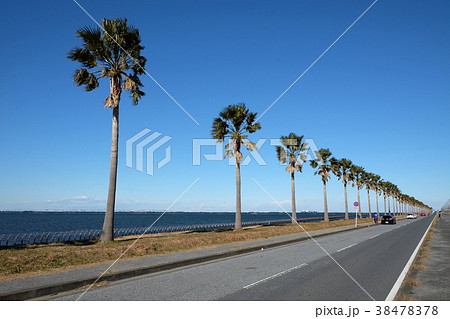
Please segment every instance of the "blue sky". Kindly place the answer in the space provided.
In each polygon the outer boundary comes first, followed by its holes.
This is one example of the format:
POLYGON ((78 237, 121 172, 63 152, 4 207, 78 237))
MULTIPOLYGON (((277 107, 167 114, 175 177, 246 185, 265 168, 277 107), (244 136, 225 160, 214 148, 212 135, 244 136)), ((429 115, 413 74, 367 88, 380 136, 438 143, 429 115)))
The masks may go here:
MULTIPOLYGON (((164 210, 190 185, 199 177, 198 181, 171 210, 204 211, 233 211, 235 194, 234 168, 225 161, 202 161, 200 166, 192 166, 192 138, 209 138, 213 118, 227 105, 243 102, 254 112, 262 113, 373 1, 358 0, 280 1, 128 1, 93 1, 79 0, 80 4, 96 19, 124 17, 140 30, 149 72, 201 125, 194 123, 147 75, 142 77, 146 94, 138 106, 132 106, 126 93, 121 102, 117 210, 164 210), (171 136, 172 161, 150 176, 125 165, 125 141, 145 128, 171 136)), ((439 209, 450 196, 449 180, 450 54, 450 3, 446 1, 379 0, 322 58, 261 119, 262 129, 251 136, 252 140, 275 138, 293 132, 314 140, 319 148, 329 148, 337 158, 347 158, 397 185, 403 192, 439 209)), ((0 87, 0 152, 0 209, 104 209, 108 183, 111 129, 111 110, 102 107, 109 88, 105 80, 95 91, 87 93, 72 83, 72 72, 78 65, 66 58, 66 53, 80 41, 74 36, 77 28, 95 24, 72 0, 59 1, 11 1, 2 3, 1 24, 3 46, 0 52, 3 74, 0 87)), ((254 160, 242 169, 243 211, 268 211, 280 210, 252 179, 256 180, 289 210, 290 190, 289 174, 277 163, 274 148, 266 143, 259 152, 268 164, 260 167, 254 160)), ((296 177, 298 210, 322 210, 322 184, 308 165, 296 177)), ((343 185, 334 177, 328 184, 329 206, 331 211, 343 211, 343 185)), ((356 189, 349 189, 349 201, 356 199, 356 189)), ((154 154, 159 159, 164 158, 164 148, 154 154)), ((361 207, 367 207, 364 195, 361 207)), ((212 148, 202 148, 208 154, 212 148)))

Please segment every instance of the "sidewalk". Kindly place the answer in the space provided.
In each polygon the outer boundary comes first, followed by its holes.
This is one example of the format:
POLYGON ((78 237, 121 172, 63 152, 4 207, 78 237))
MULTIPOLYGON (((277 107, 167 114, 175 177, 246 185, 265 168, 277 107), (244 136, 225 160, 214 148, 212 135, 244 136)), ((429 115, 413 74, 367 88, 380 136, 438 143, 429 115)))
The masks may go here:
MULTIPOLYGON (((124 261, 116 263, 98 282, 109 281, 115 281, 133 277, 211 261, 216 259, 225 258, 248 253, 260 250, 294 243, 302 241, 309 240, 309 236, 304 233, 290 235, 248 242, 239 243, 194 251, 176 253, 159 256, 146 257, 131 261, 124 261)), ((87 267, 62 273, 45 275, 6 282, 0 282, 0 300, 23 300, 30 299, 76 289, 92 284, 111 264, 106 263, 101 265, 91 267, 87 267)), ((354 226, 348 226, 325 230, 316 231, 309 233, 315 238, 321 237, 332 234, 373 226, 373 223, 360 224, 356 229, 354 226)))
POLYGON ((426 269, 417 273, 417 278, 420 283, 418 286, 412 287, 412 297, 414 300, 425 301, 450 301, 450 215, 441 214, 441 218, 437 218, 433 233, 433 237, 429 245, 429 252, 424 264, 426 269))

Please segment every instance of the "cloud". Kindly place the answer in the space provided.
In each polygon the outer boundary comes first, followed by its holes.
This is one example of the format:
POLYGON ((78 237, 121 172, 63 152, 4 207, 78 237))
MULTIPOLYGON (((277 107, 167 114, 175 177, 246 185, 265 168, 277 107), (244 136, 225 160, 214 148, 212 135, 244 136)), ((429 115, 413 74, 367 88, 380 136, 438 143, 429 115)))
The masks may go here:
POLYGON ((83 195, 79 196, 76 196, 72 197, 72 199, 77 200, 87 200, 88 198, 87 196, 83 195))

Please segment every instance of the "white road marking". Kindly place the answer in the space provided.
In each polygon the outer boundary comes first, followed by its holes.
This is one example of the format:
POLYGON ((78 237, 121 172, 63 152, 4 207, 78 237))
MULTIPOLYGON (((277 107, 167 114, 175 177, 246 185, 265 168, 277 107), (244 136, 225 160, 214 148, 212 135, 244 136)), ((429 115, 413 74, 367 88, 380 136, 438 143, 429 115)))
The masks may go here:
POLYGON ((376 238, 376 237, 380 236, 380 234, 376 234, 378 235, 375 235, 369 238, 370 239, 376 238))
POLYGON ((431 221, 428 227, 423 236, 416 247, 407 263, 398 278, 387 297, 386 297, 385 301, 393 301, 399 289, 415 258, 427 234, 433 223, 433 221, 431 221))
POLYGON ((356 243, 351 245, 350 245, 346 247, 342 248, 336 251, 339 252, 345 250, 354 246, 358 244, 356 243))
POLYGON ((286 270, 276 274, 263 279, 248 285, 243 287, 243 289, 248 289, 252 287, 267 281, 283 275, 288 273, 294 270, 307 266, 309 264, 304 263, 286 270))

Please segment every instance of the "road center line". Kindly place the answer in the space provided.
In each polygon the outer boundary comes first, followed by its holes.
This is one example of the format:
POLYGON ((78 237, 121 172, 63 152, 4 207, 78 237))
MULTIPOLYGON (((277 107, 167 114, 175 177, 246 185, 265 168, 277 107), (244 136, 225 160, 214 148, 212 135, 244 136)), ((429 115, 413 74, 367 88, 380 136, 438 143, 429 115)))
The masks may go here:
POLYGON ((369 238, 370 239, 376 238, 376 237, 380 236, 380 234, 376 234, 378 235, 375 235, 369 238))
POLYGON ((346 247, 342 248, 336 251, 339 252, 345 250, 354 246, 358 244, 356 243, 351 245, 350 245, 346 247))
POLYGON ((299 265, 283 271, 274 275, 268 277, 253 283, 243 287, 243 289, 248 289, 252 287, 267 281, 283 275, 288 273, 294 270, 307 266, 309 264, 303 263, 299 265))

